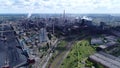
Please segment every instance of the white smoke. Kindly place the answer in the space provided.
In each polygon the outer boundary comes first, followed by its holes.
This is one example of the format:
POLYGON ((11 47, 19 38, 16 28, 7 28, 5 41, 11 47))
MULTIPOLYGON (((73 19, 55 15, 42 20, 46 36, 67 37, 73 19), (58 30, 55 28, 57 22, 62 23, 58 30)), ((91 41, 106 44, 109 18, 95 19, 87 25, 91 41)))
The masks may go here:
POLYGON ((83 16, 81 19, 89 20, 92 21, 92 18, 91 18, 87 16, 83 16))
POLYGON ((28 14, 27 18, 30 18, 32 14, 31 12, 29 13, 28 14))
POLYGON ((32 15, 33 9, 35 8, 31 8, 28 13, 27 18, 30 18, 32 15))
POLYGON ((31 8, 29 8, 29 12, 28 13, 27 18, 30 18, 32 14, 34 8, 32 7, 35 7, 31 5, 31 8))
POLYGON ((32 15, 33 9, 34 11, 34 6, 35 0, 29 0, 30 2, 30 7, 29 5, 28 10, 29 10, 27 18, 30 18, 32 15))

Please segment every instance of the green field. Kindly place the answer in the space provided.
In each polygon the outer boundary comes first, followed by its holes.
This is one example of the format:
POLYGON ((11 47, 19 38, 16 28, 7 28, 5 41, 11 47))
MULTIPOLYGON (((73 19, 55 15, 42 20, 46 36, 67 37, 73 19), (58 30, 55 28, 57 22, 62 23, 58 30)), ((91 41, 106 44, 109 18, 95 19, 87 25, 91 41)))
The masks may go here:
POLYGON ((89 41, 85 40, 81 40, 83 41, 78 41, 74 46, 68 55, 63 62, 60 68, 85 68, 83 67, 88 66, 89 67, 93 65, 91 61, 90 63, 87 59, 91 54, 94 54, 95 50, 94 48, 90 46, 89 41))

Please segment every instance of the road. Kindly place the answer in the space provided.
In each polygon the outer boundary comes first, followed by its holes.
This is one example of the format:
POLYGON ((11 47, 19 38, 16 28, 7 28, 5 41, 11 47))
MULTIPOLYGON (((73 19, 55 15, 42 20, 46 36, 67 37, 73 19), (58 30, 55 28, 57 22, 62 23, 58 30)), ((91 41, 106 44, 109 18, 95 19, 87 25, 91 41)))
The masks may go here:
MULTIPOLYGON (((9 62, 9 64, 11 68, 14 68, 12 67, 20 63, 25 61, 27 59, 21 54, 21 50, 17 49, 16 46, 19 45, 16 39, 16 37, 13 31, 11 32, 5 32, 2 34, 6 36, 7 40, 5 43, 3 40, 0 40, 0 67, 1 68, 1 66, 3 66, 5 62, 6 58, 9 62)), ((4 29, 4 31, 7 30, 12 30, 10 26, 5 26, 4 29)))

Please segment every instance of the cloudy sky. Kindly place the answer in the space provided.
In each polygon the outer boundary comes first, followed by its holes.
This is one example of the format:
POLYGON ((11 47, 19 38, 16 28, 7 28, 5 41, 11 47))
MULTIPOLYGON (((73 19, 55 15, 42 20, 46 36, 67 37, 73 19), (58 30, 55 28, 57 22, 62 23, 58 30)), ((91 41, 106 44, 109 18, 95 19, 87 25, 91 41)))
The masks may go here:
POLYGON ((31 13, 29 12, 34 13, 63 13, 63 10, 66 10, 66 13, 120 13, 120 0, 0 0, 0 13, 31 13))

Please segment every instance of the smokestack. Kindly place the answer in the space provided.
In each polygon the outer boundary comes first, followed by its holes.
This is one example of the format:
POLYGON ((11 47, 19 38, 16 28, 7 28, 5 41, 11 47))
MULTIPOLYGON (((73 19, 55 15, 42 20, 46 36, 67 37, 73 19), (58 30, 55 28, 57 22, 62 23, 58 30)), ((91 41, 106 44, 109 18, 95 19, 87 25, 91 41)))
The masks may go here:
POLYGON ((63 15, 63 19, 65 19, 65 11, 64 9, 63 15))
POLYGON ((65 21, 65 9, 63 12, 63 24, 65 21))

